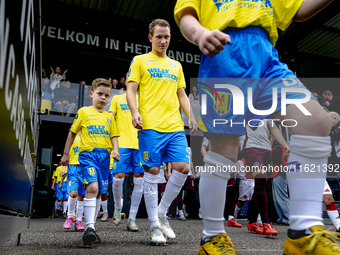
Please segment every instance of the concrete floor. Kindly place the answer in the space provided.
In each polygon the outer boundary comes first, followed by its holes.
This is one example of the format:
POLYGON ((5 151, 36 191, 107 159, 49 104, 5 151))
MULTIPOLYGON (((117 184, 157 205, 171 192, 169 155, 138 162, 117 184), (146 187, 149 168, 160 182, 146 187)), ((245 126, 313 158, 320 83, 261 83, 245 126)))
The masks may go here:
MULTIPOLYGON (((202 233, 203 227, 202 221, 198 219, 189 219, 186 221, 182 221, 175 219, 170 220, 171 225, 177 235, 177 238, 169 241, 165 246, 160 247, 150 245, 149 223, 147 219, 136 219, 141 231, 133 233, 127 231, 126 226, 127 219, 123 219, 119 226, 114 226, 111 218, 106 222, 102 222, 98 219, 96 225, 97 232, 103 242, 98 245, 94 245, 90 248, 84 247, 82 243, 82 237, 83 233, 77 232, 73 229, 67 231, 63 229, 64 219, 53 219, 41 218, 41 219, 31 219, 30 228, 21 233, 21 242, 20 246, 16 246, 16 238, 11 239, 0 247, 0 254, 13 255, 17 255, 21 254, 30 255, 45 254, 49 255, 58 254, 80 254, 85 255, 89 254, 93 255, 104 254, 157 254, 162 255, 169 254, 197 254, 202 233)), ((246 220, 238 220, 244 227, 238 228, 226 227, 228 235, 236 242, 237 254, 252 255, 262 254, 267 255, 282 255, 282 248, 288 227, 282 226, 274 226, 279 233, 277 237, 269 237, 248 232, 246 220)), ((326 224, 330 223, 329 219, 326 219, 326 224)), ((331 225, 326 225, 327 229, 331 225)))

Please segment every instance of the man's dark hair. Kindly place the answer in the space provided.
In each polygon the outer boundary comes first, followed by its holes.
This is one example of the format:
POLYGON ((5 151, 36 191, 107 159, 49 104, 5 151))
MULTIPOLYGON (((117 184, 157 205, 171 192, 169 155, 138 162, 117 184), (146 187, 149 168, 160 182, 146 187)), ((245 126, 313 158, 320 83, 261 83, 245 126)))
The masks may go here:
POLYGON ((332 95, 331 91, 327 90, 328 91, 324 91, 323 94, 323 95, 332 96, 332 95))
POLYGON ((163 27, 169 27, 170 32, 171 30, 170 24, 165 20, 163 19, 156 19, 152 21, 149 25, 149 34, 153 35, 154 29, 157 25, 163 27))

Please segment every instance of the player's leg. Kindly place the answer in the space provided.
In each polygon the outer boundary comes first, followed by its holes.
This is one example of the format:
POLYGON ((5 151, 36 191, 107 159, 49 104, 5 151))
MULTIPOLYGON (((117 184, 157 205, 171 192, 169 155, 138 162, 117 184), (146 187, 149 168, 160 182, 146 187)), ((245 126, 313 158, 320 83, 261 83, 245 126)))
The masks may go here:
POLYGON ((278 221, 280 225, 284 225, 288 226, 289 224, 290 212, 290 200, 288 194, 288 192, 287 179, 282 177, 283 176, 278 175, 277 177, 273 179, 273 195, 275 207, 279 208, 278 209, 279 219, 278 221))
POLYGON ((133 164, 133 173, 134 175, 133 180, 134 186, 131 198, 131 204, 129 214, 129 218, 127 224, 127 229, 134 232, 138 231, 138 227, 135 221, 136 221, 136 214, 137 216, 139 206, 142 198, 143 193, 144 177, 143 179, 144 174, 144 170, 140 162, 140 155, 139 150, 134 149, 132 158, 133 164))
POLYGON ((178 194, 176 198, 176 205, 178 212, 177 214, 176 212, 176 216, 179 220, 183 220, 185 221, 186 219, 183 212, 183 195, 184 193, 183 186, 181 190, 178 194))
POLYGON ((130 149, 124 148, 120 148, 119 151, 121 156, 121 160, 119 162, 115 162, 114 166, 112 170, 113 176, 112 190, 115 203, 114 205, 115 207, 113 219, 113 223, 117 226, 120 224, 121 220, 121 212, 123 205, 121 201, 122 192, 123 192, 122 186, 126 173, 132 171, 132 167, 131 163, 132 157, 132 150, 130 149))
POLYGON ((66 229, 70 229, 72 225, 74 219, 76 206, 79 187, 77 173, 77 166, 75 165, 69 165, 68 168, 66 186, 67 184, 67 191, 69 195, 68 202, 68 209, 67 218, 64 224, 64 228, 66 229))
POLYGON ((84 187, 82 188, 84 192, 82 194, 84 195, 80 195, 80 190, 77 192, 79 193, 77 199, 77 213, 76 217, 75 230, 78 231, 82 231, 86 229, 83 227, 82 220, 84 209, 83 205, 83 201, 85 196, 85 191, 84 187))
MULTIPOLYGON (((287 115, 281 117, 279 113, 274 114, 274 118, 298 120, 298 124, 294 127, 289 128, 292 133, 290 144, 290 150, 291 150, 287 167, 291 169, 287 174, 287 178, 291 201, 291 206, 290 227, 284 247, 284 253, 289 254, 296 252, 304 252, 308 249, 307 245, 300 247, 297 244, 305 241, 307 235, 313 234, 313 238, 317 240, 313 249, 313 254, 337 254, 340 250, 340 245, 325 246, 323 242, 330 243, 334 243, 334 241, 326 237, 319 237, 320 232, 323 232, 322 209, 322 201, 324 182, 327 172, 327 164, 331 149, 330 137, 328 136, 331 129, 331 120, 327 114, 315 100, 310 100, 303 105, 311 115, 305 115, 297 106, 292 104, 287 107, 287 115), (314 172, 308 171, 314 165, 315 169, 321 169, 314 172)), ((286 120, 285 125, 293 126, 297 123, 293 124, 286 120)))
POLYGON ((153 130, 144 130, 139 132, 139 146, 141 162, 143 166, 144 170, 144 183, 143 190, 146 209, 148 214, 148 218, 150 223, 151 237, 151 243, 158 244, 164 244, 166 240, 162 233, 161 226, 158 220, 158 182, 159 178, 158 174, 162 163, 162 155, 164 151, 164 147, 166 146, 166 138, 164 134, 157 132, 153 130))
POLYGON ((340 230, 340 219, 338 210, 335 204, 335 200, 334 200, 332 192, 328 184, 327 180, 325 180, 323 197, 323 201, 325 204, 328 215, 332 222, 337 232, 339 232, 340 230))
POLYGON ((226 234, 224 226, 224 212, 226 196, 227 183, 230 176, 230 172, 225 172, 217 171, 217 167, 228 169, 233 169, 237 158, 239 143, 239 135, 215 134, 209 134, 210 144, 210 149, 204 159, 205 165, 205 169, 202 170, 199 187, 200 201, 202 215, 204 227, 203 236, 198 254, 203 254, 206 249, 214 250, 218 249, 217 244, 222 242, 228 250, 236 250, 233 245, 230 238, 226 234))
POLYGON ((231 177, 228 181, 227 186, 227 202, 228 214, 228 218, 227 225, 231 227, 235 227, 240 228, 243 226, 234 219, 234 213, 236 205, 236 180, 234 172, 233 174, 232 172, 231 177))

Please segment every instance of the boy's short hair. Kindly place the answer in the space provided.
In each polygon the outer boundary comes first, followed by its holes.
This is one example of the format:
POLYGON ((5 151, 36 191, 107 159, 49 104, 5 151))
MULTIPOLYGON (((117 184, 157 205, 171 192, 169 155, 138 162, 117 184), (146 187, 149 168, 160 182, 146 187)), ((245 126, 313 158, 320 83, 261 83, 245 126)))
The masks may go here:
POLYGON ((163 27, 169 27, 170 32, 171 30, 170 24, 165 20, 163 19, 156 19, 152 21, 149 25, 149 34, 153 35, 154 29, 156 26, 157 25, 163 27))
POLYGON ((92 88, 91 90, 93 91, 98 87, 102 85, 108 87, 112 88, 111 87, 111 86, 110 82, 106 79, 102 78, 96 78, 98 79, 93 80, 92 84, 92 88))

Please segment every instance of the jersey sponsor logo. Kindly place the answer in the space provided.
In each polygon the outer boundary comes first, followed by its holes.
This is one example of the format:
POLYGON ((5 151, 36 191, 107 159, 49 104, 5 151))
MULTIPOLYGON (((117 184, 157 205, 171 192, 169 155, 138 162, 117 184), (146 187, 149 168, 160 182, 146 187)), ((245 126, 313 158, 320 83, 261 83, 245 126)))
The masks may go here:
POLYGON ((86 126, 87 130, 88 130, 88 134, 101 134, 110 135, 110 134, 106 129, 105 131, 105 126, 97 125, 89 125, 91 126, 86 126))
POLYGON ((144 160, 147 161, 149 160, 149 153, 150 152, 146 151, 144 153, 144 160))
POLYGON ((153 78, 161 78, 159 79, 167 78, 172 80, 176 82, 178 82, 178 77, 174 75, 169 73, 169 69, 151 68, 150 68, 146 70, 150 73, 152 79, 153 78))
POLYGON ((94 176, 95 174, 95 168, 88 168, 89 175, 94 176))
POLYGON ((121 110, 124 111, 130 111, 128 104, 120 104, 121 110))
MULTIPOLYGON (((247 4, 247 2, 254 4, 258 2, 262 2, 265 6, 267 9, 268 7, 272 9, 272 5, 270 0, 243 0, 241 1, 235 1, 235 4, 237 6, 241 6, 241 8, 247 4)), ((234 0, 212 0, 217 8, 217 12, 219 12, 220 11, 222 6, 226 4, 234 2, 234 0)), ((226 9, 231 8, 235 5, 225 8, 226 9)), ((261 6, 257 7, 254 8, 260 8, 261 6)), ((255 7, 250 7, 253 8, 255 7)), ((248 7, 249 9, 249 6, 248 7)))
POLYGON ((177 66, 175 62, 173 61, 169 61, 169 63, 172 68, 177 70, 177 66))

